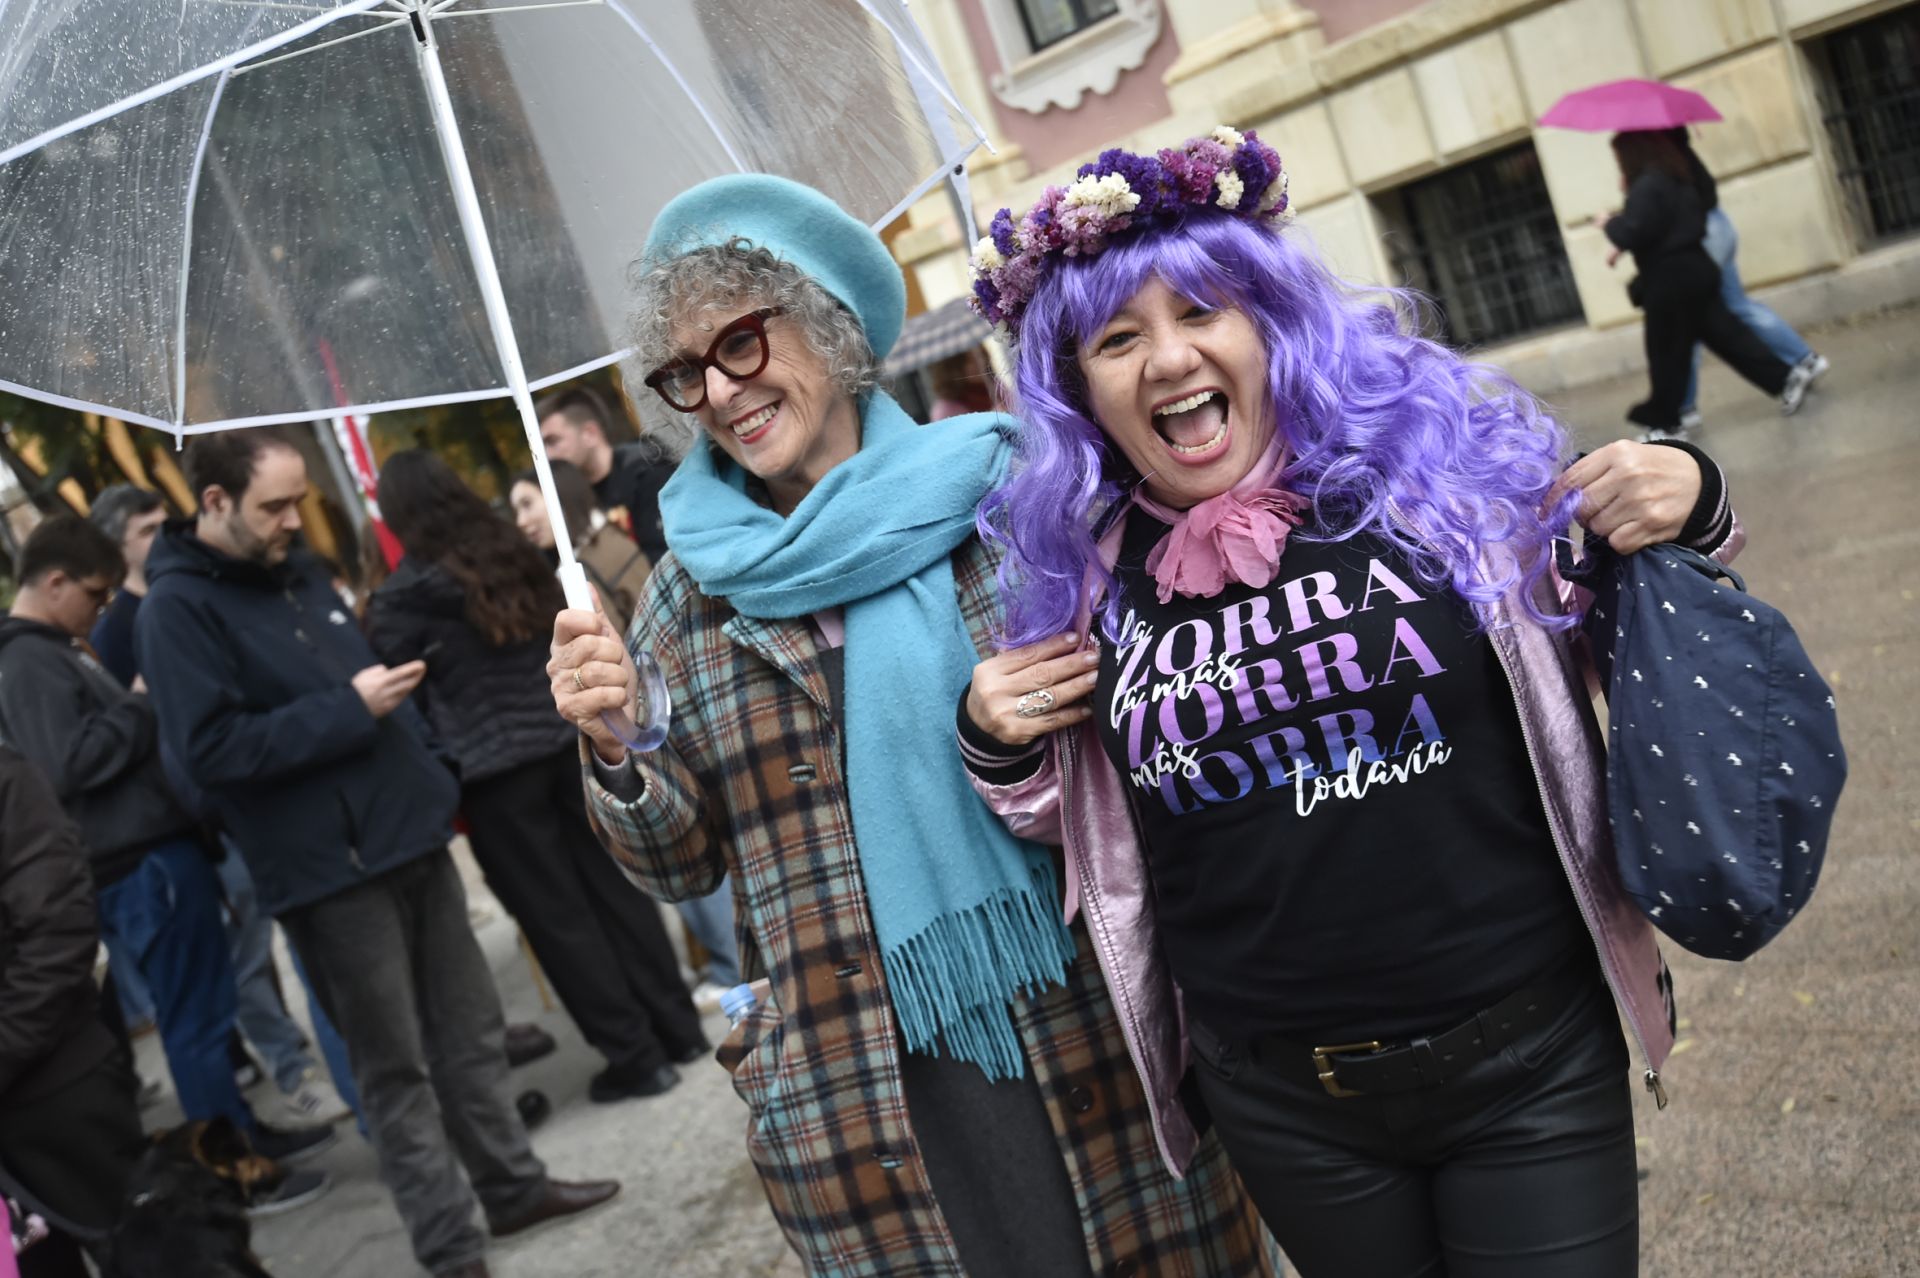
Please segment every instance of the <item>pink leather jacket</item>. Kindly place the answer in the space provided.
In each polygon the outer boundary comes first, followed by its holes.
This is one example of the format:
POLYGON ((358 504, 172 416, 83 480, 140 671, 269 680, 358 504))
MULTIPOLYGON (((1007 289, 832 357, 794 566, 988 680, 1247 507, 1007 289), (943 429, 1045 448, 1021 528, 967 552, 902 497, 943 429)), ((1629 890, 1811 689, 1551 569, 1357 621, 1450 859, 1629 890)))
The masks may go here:
MULTIPOLYGON (((1112 766, 1090 721, 1050 737, 1040 770, 1028 780, 1003 786, 971 778, 987 804, 1021 837, 1062 847, 1066 868, 1066 918, 1083 913, 1124 1029, 1132 1059, 1152 1106, 1160 1152, 1174 1175, 1183 1174, 1199 1138, 1176 1094, 1189 1062, 1183 1002, 1156 939, 1154 901, 1145 858, 1120 775, 1112 766)), ((1673 1045, 1671 983, 1651 925, 1623 892, 1615 866, 1606 806, 1605 751, 1592 700, 1589 665, 1567 636, 1553 634, 1531 621, 1515 599, 1497 605, 1487 631, 1507 676, 1555 844, 1612 992, 1641 1054, 1646 1086, 1665 1104, 1659 1072, 1673 1045)), ((1554 577, 1540 581, 1536 593, 1545 612, 1572 606, 1572 589, 1554 577)), ((1729 563, 1746 539, 1736 517, 1712 558, 1729 563)), ((1109 567, 1120 546, 1117 527, 1100 548, 1109 567)))

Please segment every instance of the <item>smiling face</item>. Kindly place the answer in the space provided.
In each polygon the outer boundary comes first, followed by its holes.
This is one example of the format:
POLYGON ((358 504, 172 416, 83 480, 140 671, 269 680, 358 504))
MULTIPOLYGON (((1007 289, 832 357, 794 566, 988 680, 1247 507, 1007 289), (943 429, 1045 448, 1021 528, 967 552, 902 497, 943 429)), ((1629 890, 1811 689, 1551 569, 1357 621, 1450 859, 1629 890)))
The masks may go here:
POLYGON ((1145 479, 1147 494, 1167 506, 1183 509, 1228 490, 1259 461, 1274 433, 1264 342, 1252 321, 1238 309, 1213 307, 1184 298, 1155 275, 1077 351, 1077 363, 1084 377, 1091 416, 1145 479))
MULTIPOLYGON (((860 445, 859 417, 854 398, 834 384, 824 360, 813 351, 794 321, 781 314, 763 320, 768 356, 764 370, 750 379, 737 379, 711 365, 704 370, 706 401, 691 415, 729 458, 766 483, 776 510, 787 515, 832 467, 852 456, 860 445)), ((729 307, 707 309, 676 322, 670 331, 674 355, 693 358, 705 354, 720 331, 757 308, 752 302, 729 307)), ((736 361, 735 367, 750 367, 754 360, 736 361)))

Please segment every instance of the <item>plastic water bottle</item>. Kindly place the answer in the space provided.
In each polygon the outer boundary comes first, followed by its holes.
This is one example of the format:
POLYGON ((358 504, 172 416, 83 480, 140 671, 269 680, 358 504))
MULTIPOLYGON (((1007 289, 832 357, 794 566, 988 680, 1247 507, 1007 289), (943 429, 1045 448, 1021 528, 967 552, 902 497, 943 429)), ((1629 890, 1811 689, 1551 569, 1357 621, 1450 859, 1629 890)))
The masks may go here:
POLYGON ((758 1000, 750 984, 740 984, 726 991, 721 998, 720 1007, 730 1026, 738 1026, 757 1004, 758 1000))

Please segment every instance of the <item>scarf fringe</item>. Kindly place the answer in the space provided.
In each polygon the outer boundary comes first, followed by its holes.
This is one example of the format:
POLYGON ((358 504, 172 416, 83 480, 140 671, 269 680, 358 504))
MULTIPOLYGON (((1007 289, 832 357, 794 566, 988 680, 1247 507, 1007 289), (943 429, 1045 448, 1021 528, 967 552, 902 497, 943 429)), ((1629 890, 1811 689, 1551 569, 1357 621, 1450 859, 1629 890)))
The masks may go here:
POLYGON ((1061 917, 1053 866, 1045 862, 1033 866, 1030 886, 1004 888, 966 911, 941 915, 919 933, 882 952, 893 1005, 908 1051, 975 1062, 992 1081, 1022 1077, 1027 1060, 1012 1020, 1011 999, 1062 981, 1075 952, 1072 938, 1061 917))

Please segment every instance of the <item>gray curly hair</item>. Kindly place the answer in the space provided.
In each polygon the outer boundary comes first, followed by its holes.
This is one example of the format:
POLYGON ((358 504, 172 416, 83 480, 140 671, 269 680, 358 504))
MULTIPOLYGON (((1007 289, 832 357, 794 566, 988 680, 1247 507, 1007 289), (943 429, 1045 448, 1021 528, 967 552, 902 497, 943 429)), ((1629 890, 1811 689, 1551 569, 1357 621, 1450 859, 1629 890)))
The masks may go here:
POLYGON ((805 273, 767 250, 738 237, 720 245, 702 245, 663 260, 652 255, 635 261, 628 274, 635 304, 628 323, 634 352, 625 380, 636 406, 659 433, 671 436, 682 451, 700 435, 693 416, 676 413, 643 385, 646 374, 674 357, 672 326, 709 310, 778 307, 786 320, 797 324, 810 349, 825 363, 829 379, 838 388, 858 400, 880 383, 880 365, 856 316, 805 273))

